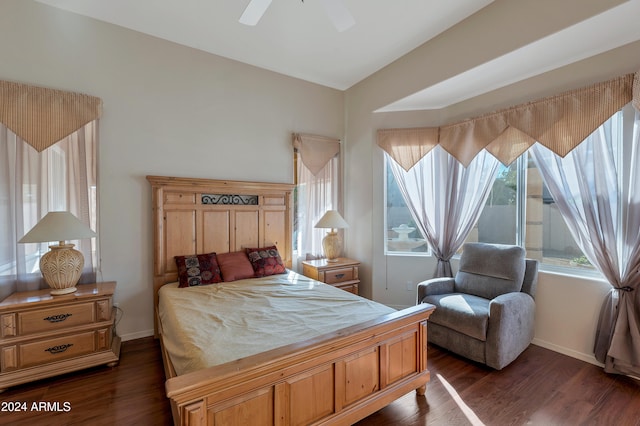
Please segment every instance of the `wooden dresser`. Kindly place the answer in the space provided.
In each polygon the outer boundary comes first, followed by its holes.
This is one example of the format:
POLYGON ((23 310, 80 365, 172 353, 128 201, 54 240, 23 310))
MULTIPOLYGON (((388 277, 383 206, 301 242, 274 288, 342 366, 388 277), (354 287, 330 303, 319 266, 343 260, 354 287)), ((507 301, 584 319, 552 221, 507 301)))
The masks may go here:
POLYGON ((335 262, 329 262, 325 259, 303 261, 303 275, 308 277, 334 286, 357 295, 358 293, 358 286, 360 282, 358 276, 358 268, 361 262, 346 258, 340 258, 335 262))
POLYGON ((50 289, 15 293, 0 302, 0 391, 14 385, 103 364, 110 366, 116 365, 119 359, 120 339, 115 333, 116 310, 113 306, 113 295, 116 285, 115 281, 101 283, 77 285, 77 292, 68 295, 50 296, 50 289))

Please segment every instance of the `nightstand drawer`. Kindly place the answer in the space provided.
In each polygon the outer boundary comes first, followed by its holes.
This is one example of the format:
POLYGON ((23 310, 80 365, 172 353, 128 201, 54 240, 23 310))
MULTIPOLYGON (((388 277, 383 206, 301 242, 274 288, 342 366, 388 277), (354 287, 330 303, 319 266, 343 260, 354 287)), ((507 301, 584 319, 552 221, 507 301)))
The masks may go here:
POLYGON ((350 293, 358 295, 358 284, 356 283, 350 283, 348 284, 343 284, 345 285, 337 284, 334 286, 350 293))
POLYGON ((54 330, 58 330, 69 327, 93 323, 95 316, 94 302, 83 303, 33 311, 19 312, 18 315, 19 335, 25 335, 54 330))
POLYGON ((354 279, 353 267, 345 268, 330 270, 325 271, 325 278, 324 282, 329 284, 342 282, 347 281, 354 279))
POLYGON ((95 336, 94 332, 87 332, 78 334, 24 344, 19 345, 20 368, 24 368, 37 365, 54 362, 95 352, 95 336))
POLYGON ((303 270, 303 274, 308 277, 334 286, 358 295, 359 273, 359 268, 360 262, 346 258, 340 258, 335 262, 329 262, 325 259, 307 260, 302 262, 303 270))

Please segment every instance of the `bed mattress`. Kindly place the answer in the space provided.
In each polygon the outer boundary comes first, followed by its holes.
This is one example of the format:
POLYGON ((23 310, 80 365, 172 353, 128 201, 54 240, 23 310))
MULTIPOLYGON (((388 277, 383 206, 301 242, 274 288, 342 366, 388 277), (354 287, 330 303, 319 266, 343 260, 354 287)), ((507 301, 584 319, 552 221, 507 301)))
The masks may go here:
POLYGON ((232 361, 262 352, 315 337, 376 318, 396 310, 290 271, 284 274, 197 287, 179 288, 177 283, 167 284, 160 289, 158 310, 163 332, 163 342, 176 372, 180 375, 232 361))

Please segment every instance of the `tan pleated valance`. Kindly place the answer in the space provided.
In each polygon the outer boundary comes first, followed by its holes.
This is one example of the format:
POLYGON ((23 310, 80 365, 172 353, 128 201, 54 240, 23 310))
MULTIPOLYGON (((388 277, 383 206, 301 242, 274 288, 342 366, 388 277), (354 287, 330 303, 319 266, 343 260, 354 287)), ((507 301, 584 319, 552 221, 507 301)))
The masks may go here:
POLYGON ((40 152, 76 131, 88 123, 99 118, 102 112, 102 100, 96 97, 77 93, 39 87, 14 82, 0 81, 0 121, 13 132, 40 152))
POLYGON ((307 134, 293 133, 293 146, 300 154, 303 164, 315 175, 322 170, 329 161, 339 153, 340 149, 340 140, 323 136, 307 134))
POLYGON ((423 128, 391 129, 384 129, 378 130, 377 141, 378 145, 382 148, 406 170, 408 170, 437 145, 439 136, 439 127, 425 127, 423 128))
POLYGON ((640 110, 640 73, 636 73, 543 99, 520 105, 460 122, 436 127, 399 129, 379 129, 376 143, 407 171, 438 144, 466 167, 482 149, 486 149, 505 165, 510 164, 536 142, 541 143, 560 156, 564 156, 579 144, 590 134, 625 105, 632 101, 636 109, 640 110))

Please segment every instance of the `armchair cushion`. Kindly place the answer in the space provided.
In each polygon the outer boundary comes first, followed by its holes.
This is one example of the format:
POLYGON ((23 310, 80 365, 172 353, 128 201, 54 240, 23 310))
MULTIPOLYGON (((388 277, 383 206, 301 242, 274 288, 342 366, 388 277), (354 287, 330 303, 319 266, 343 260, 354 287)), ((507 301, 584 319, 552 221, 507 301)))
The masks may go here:
POLYGON ((421 303, 423 299, 427 296, 440 294, 453 293, 454 291, 455 282, 453 277, 441 277, 437 278, 433 278, 422 282, 418 284, 417 289, 417 304, 421 303))
POLYGON ((488 299, 492 299, 502 294, 521 291, 525 272, 525 249, 519 246, 478 243, 467 243, 464 247, 463 255, 461 256, 459 269, 455 279, 455 292, 470 294, 488 299))
POLYGON ((489 314, 490 300, 469 294, 455 293, 445 294, 426 296, 422 301, 433 305, 437 307, 428 321, 454 330, 481 341, 486 341, 487 331, 489 320, 489 314))

